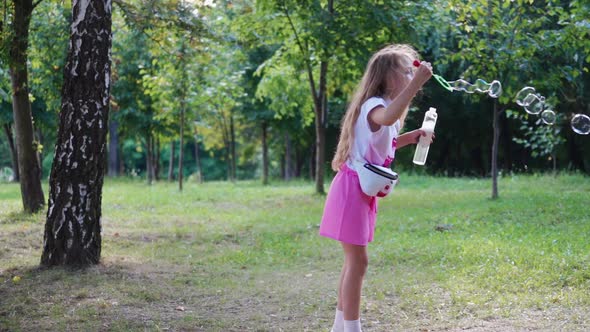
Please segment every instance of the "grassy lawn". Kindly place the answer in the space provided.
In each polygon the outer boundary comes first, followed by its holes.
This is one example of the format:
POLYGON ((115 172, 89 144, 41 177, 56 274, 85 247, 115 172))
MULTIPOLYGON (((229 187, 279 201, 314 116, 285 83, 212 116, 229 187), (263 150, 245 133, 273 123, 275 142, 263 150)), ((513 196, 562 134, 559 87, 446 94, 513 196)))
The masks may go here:
MULTIPOLYGON (((187 184, 183 193, 178 193, 176 184, 158 183, 152 186, 129 180, 107 180, 103 193, 103 231, 102 264, 83 270, 39 269, 45 215, 23 216, 18 184, 0 184, 0 331, 329 331, 332 322, 342 255, 339 243, 316 235, 325 197, 314 195, 312 182, 279 183, 266 187, 254 182, 187 184)), ((364 331, 590 331, 590 179, 579 175, 520 176, 500 178, 500 200, 490 200, 491 179, 457 179, 410 176, 403 178, 395 193, 380 201, 375 241, 369 245, 369 269, 363 293, 362 314, 364 331)))

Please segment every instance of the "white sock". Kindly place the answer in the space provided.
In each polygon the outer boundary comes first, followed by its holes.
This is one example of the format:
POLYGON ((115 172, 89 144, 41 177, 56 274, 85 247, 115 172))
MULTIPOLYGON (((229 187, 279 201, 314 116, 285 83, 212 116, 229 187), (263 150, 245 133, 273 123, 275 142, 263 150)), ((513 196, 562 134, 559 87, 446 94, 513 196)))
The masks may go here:
POLYGON ((344 332, 362 332, 361 328, 361 324, 360 319, 356 319, 358 320, 351 320, 353 321, 345 320, 344 321, 344 332))
POLYGON ((344 322, 343 311, 337 309, 336 312, 333 325, 331 332, 343 332, 344 330, 344 322))

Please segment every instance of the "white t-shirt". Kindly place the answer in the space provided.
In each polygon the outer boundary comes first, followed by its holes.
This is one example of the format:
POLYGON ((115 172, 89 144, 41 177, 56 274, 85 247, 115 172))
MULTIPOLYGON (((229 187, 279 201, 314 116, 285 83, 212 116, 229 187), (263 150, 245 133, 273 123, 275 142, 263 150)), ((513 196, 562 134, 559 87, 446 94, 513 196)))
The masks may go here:
POLYGON ((354 133, 354 142, 351 154, 346 164, 353 169, 352 160, 365 161, 378 165, 389 166, 395 155, 395 145, 394 141, 397 137, 399 133, 401 124, 399 120, 390 126, 381 126, 378 131, 372 133, 368 118, 369 112, 379 105, 386 107, 392 102, 379 97, 371 97, 362 104, 359 116, 355 124, 354 133))

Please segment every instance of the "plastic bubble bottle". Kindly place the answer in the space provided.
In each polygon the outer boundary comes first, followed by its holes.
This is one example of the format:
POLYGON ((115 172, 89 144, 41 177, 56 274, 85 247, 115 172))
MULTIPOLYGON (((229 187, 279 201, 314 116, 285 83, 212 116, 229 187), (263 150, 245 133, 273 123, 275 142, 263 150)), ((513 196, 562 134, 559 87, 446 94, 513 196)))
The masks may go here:
POLYGON ((423 122, 421 129, 426 133, 426 136, 421 136, 417 145, 416 148, 413 160, 413 163, 419 165, 424 165, 426 161, 432 136, 433 135, 437 117, 436 108, 431 107, 425 114, 423 122))

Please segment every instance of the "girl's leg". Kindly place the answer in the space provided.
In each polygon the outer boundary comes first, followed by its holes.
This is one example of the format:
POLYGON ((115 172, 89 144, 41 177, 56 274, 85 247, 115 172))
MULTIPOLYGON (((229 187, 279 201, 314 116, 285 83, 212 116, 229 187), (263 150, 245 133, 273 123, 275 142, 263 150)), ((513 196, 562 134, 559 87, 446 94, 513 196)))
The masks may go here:
POLYGON ((363 279, 367 269, 368 263, 368 259, 366 247, 344 243, 342 243, 345 255, 345 261, 341 278, 341 284, 338 304, 343 309, 344 315, 344 320, 350 321, 359 320, 360 314, 360 306, 361 292, 363 279))
POLYGON ((342 306, 342 292, 343 280, 346 268, 346 263, 344 263, 342 268, 339 282, 338 287, 338 291, 337 308, 332 329, 331 332, 342 332, 344 328, 344 322, 342 306))
POLYGON ((343 311, 342 298, 342 291, 344 280, 345 273, 346 269, 346 259, 342 267, 339 283, 338 294, 337 306, 337 310, 343 311))

